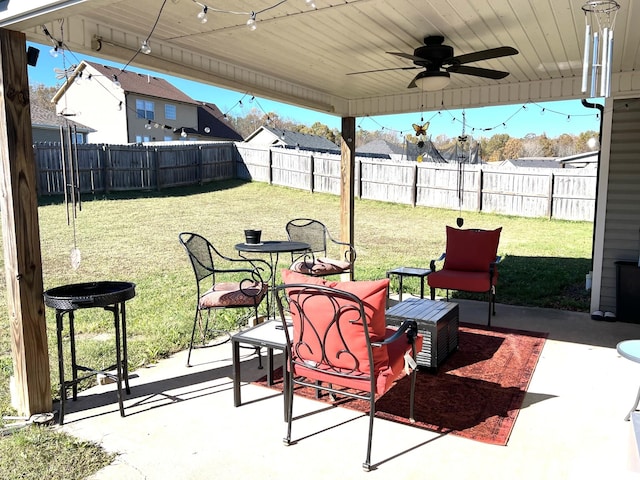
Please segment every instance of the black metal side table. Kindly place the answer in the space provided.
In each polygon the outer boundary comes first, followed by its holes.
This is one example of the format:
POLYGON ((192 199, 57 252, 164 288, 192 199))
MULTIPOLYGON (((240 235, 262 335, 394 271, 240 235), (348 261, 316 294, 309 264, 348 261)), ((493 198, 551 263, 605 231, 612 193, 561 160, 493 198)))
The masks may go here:
POLYGON ((101 281, 97 282, 71 284, 50 289, 44 292, 44 300, 46 305, 56 310, 56 320, 60 391, 59 425, 63 424, 67 390, 70 386, 73 391, 73 400, 77 400, 77 386, 80 381, 93 375, 101 374, 116 380, 120 415, 125 416, 123 404, 122 384, 123 380, 128 395, 130 391, 128 373, 127 345, 126 334, 126 315, 125 302, 135 296, 135 284, 128 282, 101 281), (74 314, 75 310, 87 308, 102 308, 113 313, 114 318, 116 353, 116 363, 106 368, 100 370, 77 364, 75 343, 74 314), (64 370, 62 335, 63 327, 63 317, 68 314, 72 376, 71 381, 65 381, 64 370), (78 377, 79 371, 89 372, 85 375, 78 377), (116 375, 107 372, 116 368, 116 375))
POLYGON ((420 280, 420 299, 424 298, 424 285, 425 277, 431 273, 431 269, 427 269, 410 267, 399 267, 392 270, 386 271, 386 277, 390 278, 392 274, 398 276, 399 282, 399 301, 402 301, 402 295, 403 277, 418 277, 420 280))

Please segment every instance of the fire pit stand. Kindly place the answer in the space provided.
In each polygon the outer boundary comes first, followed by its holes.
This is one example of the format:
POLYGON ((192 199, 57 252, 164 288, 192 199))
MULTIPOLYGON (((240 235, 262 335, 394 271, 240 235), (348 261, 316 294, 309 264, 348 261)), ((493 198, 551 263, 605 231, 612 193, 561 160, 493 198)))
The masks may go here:
POLYGON ((101 281, 86 283, 72 284, 50 289, 44 292, 44 300, 46 305, 56 310, 57 341, 60 385, 60 409, 58 421, 61 426, 64 421, 64 412, 67 395, 67 390, 70 386, 73 391, 73 400, 77 400, 77 386, 80 381, 93 375, 102 374, 116 381, 119 406, 121 417, 125 416, 123 404, 122 383, 124 379, 127 395, 130 391, 128 379, 125 302, 135 296, 135 284, 128 282, 101 281), (116 364, 100 370, 77 364, 75 344, 74 315, 75 310, 87 308, 102 308, 113 313, 114 319, 116 350, 116 364), (63 317, 68 313, 72 377, 71 381, 65 381, 64 374, 63 347, 62 339, 63 325, 63 317), (85 375, 78 377, 79 371, 89 372, 85 375), (115 368, 116 374, 108 373, 115 368))

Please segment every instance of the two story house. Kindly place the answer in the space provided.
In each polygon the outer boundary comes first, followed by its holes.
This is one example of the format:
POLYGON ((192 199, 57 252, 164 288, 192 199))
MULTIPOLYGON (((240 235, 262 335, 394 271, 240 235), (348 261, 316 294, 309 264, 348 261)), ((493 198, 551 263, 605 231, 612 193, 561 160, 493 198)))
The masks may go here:
POLYGON ((242 141, 242 136, 227 124, 221 116, 202 114, 200 110, 212 111, 210 104, 196 101, 163 79, 149 74, 141 74, 83 60, 74 70, 52 100, 56 105, 56 112, 60 115, 72 116, 74 121, 95 130, 87 137, 90 143, 136 143, 183 140, 225 140, 242 141))

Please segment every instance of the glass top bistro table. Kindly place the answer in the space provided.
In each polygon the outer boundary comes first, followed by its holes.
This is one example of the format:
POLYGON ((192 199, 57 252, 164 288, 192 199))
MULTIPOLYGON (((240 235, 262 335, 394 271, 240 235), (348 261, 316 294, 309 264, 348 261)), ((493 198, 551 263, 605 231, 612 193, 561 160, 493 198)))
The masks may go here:
POLYGON ((273 294, 276 283, 276 271, 280 253, 302 252, 310 249, 309 243, 284 240, 275 240, 273 241, 265 241, 257 244, 239 243, 235 245, 235 248, 244 259, 246 253, 269 254, 269 262, 271 269, 271 298, 267 305, 269 317, 272 312, 275 319, 275 303, 273 298, 273 294))
MULTIPOLYGON (((617 344, 616 348, 618 353, 623 357, 636 363, 640 363, 640 340, 626 340, 617 344)), ((640 388, 633 406, 625 418, 626 421, 629 421, 631 416, 633 412, 635 412, 640 402, 640 388)))

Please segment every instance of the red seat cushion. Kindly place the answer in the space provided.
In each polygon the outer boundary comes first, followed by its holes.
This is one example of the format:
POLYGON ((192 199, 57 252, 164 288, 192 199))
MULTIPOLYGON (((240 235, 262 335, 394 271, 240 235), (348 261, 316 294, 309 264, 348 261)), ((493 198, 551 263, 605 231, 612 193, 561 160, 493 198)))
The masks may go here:
MULTIPOLYGON (((427 276, 428 285, 433 288, 447 289, 474 292, 488 292, 490 289, 490 284, 488 271, 479 272, 467 271, 461 271, 448 269, 444 269, 439 271, 434 272, 427 276)), ((493 277, 493 285, 497 284, 498 275, 496 270, 493 277)))
POLYGON ((243 282, 242 285, 238 282, 222 282, 215 285, 200 297, 199 304, 200 308, 212 308, 253 306, 261 301, 267 292, 268 284, 253 282, 243 282))
MULTIPOLYGON (((388 279, 369 281, 357 281, 339 282, 306 276, 289 270, 283 270, 282 275, 284 283, 295 283, 323 285, 355 294, 363 303, 370 337, 372 342, 384 340, 388 333, 385 316, 387 291, 389 283, 388 279)), ((367 345, 362 324, 346 324, 347 329, 342 331, 341 337, 335 329, 330 329, 325 348, 333 365, 348 371, 356 367, 356 360, 348 355, 337 355, 344 349, 343 341, 347 340, 349 349, 357 359, 357 368, 364 379, 369 373, 367 345)), ((389 382, 394 380, 387 378, 394 373, 389 358, 388 347, 373 347, 374 368, 376 377, 377 392, 385 391, 389 382)), ((318 330, 323 331, 324 326, 334 318, 334 307, 325 299, 318 297, 305 302, 305 313, 313 323, 319 325, 318 330)), ((317 338, 313 335, 303 337, 309 348, 299 354, 316 366, 322 361, 317 338)), ((318 372, 312 375, 310 371, 303 373, 299 368, 295 374, 302 374, 308 377, 340 384, 334 376, 326 375, 326 379, 318 378, 318 372)), ((300 321, 298 312, 294 308, 291 313, 294 326, 294 335, 300 335, 300 321)), ((296 343, 301 339, 293 337, 292 341, 296 343)), ((340 305, 346 305, 346 301, 339 301, 340 305)), ((361 382, 367 383, 368 379, 361 382)), ((404 343, 405 348, 409 345, 404 343)))
POLYGON ((443 269, 448 270, 470 271, 481 272, 488 272, 490 263, 495 262, 499 241, 501 231, 501 227, 495 230, 486 230, 456 229, 447 225, 446 230, 447 238, 445 263, 443 269))
POLYGON ((339 274, 346 272, 350 269, 350 265, 348 262, 323 257, 321 258, 315 259, 315 262, 310 260, 308 261, 304 260, 296 261, 291 265, 290 270, 307 275, 321 276, 339 274))

